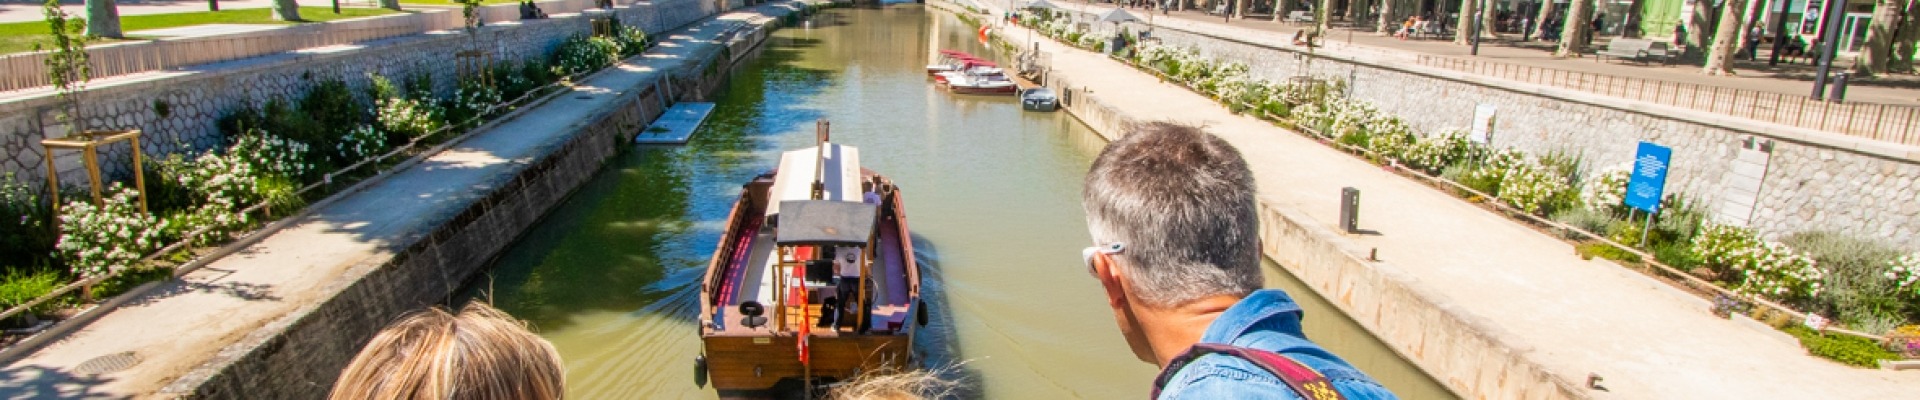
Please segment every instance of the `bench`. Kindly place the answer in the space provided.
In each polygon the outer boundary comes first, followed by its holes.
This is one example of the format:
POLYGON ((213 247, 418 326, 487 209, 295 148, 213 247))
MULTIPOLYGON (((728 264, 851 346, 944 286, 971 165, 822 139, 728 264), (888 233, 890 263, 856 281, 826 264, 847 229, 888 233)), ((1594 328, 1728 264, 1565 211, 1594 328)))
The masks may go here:
POLYGON ((1286 17, 1285 21, 1291 23, 1310 23, 1314 22, 1314 17, 1312 11, 1305 11, 1298 10, 1294 11, 1291 11, 1286 17))
POLYGON ((1646 62, 1650 60, 1658 60, 1665 64, 1678 53, 1670 52, 1665 42, 1640 39, 1633 39, 1621 38, 1610 41, 1606 48, 1595 52, 1596 62, 1600 62, 1606 57, 1613 57, 1617 59, 1627 59, 1635 61, 1646 62))

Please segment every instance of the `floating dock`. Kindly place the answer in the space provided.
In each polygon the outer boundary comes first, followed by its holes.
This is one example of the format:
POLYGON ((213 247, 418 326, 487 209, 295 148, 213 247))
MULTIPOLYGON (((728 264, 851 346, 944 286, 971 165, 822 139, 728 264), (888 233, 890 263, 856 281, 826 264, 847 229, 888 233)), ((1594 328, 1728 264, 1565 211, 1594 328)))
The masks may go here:
POLYGON ((674 104, 655 121, 636 135, 634 140, 636 144, 655 145, 677 145, 687 143, 693 134, 705 121, 715 108, 715 103, 705 102, 683 102, 674 104))

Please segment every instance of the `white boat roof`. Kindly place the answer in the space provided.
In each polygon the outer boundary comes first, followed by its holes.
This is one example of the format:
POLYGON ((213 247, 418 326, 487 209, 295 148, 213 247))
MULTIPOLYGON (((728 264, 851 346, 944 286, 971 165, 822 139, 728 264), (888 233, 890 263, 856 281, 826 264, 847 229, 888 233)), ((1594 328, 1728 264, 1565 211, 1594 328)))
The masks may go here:
POLYGON ((857 147, 828 143, 821 163, 815 163, 820 154, 818 146, 783 152, 771 192, 774 197, 767 207, 766 216, 778 215, 781 201, 810 200, 812 183, 816 174, 816 166, 824 165, 825 173, 822 178, 825 188, 822 200, 854 202, 863 202, 859 154, 857 147))

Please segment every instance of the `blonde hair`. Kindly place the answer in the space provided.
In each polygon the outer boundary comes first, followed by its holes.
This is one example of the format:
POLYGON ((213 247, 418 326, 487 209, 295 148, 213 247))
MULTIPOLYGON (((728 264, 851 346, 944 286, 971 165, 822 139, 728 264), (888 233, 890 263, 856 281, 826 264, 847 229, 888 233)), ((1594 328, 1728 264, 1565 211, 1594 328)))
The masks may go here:
POLYGON ((834 400, 911 400, 949 398, 957 386, 957 382, 939 376, 939 371, 918 370, 914 371, 895 371, 883 369, 867 372, 829 391, 828 398, 834 400))
POLYGON ((352 399, 487 400, 523 399, 546 400, 564 398, 564 378, 562 361, 552 344, 529 331, 525 323, 481 302, 472 302, 455 315, 438 306, 411 313, 385 328, 373 338, 342 372, 329 398, 336 400, 352 399))

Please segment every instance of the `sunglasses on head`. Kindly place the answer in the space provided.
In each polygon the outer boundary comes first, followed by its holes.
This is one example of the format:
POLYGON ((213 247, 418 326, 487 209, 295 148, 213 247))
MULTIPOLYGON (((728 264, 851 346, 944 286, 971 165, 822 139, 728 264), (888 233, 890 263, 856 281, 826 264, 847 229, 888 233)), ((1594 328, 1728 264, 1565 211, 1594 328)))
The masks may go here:
POLYGON ((1112 255, 1121 253, 1126 248, 1124 243, 1115 242, 1109 244, 1086 247, 1083 251, 1083 262, 1087 267, 1089 275, 1094 275, 1094 267, 1093 260, 1096 254, 1103 254, 1112 255))

